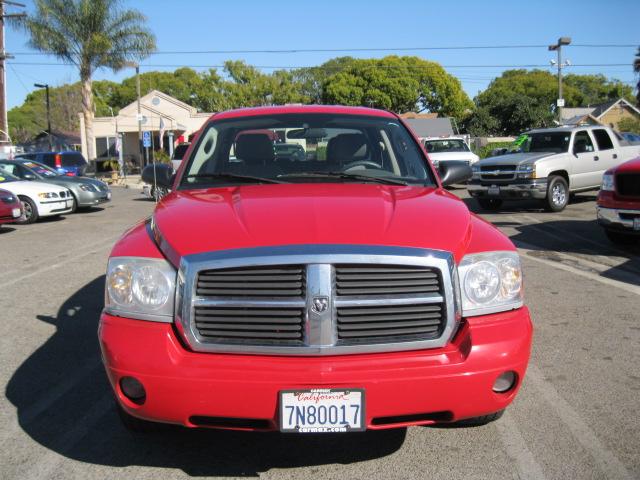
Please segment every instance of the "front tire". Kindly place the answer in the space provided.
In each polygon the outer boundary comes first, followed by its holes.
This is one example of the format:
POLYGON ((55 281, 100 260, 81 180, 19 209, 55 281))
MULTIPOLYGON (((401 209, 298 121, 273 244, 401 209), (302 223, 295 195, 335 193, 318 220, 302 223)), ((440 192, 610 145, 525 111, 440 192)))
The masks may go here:
POLYGON ((547 190, 547 196, 545 200, 545 206, 548 211, 555 212, 559 212, 565 209, 569 202, 570 195, 568 183, 563 177, 557 176, 552 176, 549 180, 547 190))
POLYGON ((78 202, 74 194, 72 194, 72 200, 73 200, 71 212, 69 213, 75 213, 78 209, 78 202))
POLYGON ((22 218, 16 223, 25 224, 31 224, 37 221, 39 217, 37 207, 34 201, 28 197, 24 196, 19 196, 23 209, 24 214, 22 218))
POLYGON ((499 199, 481 198, 476 198, 481 208, 485 210, 495 211, 499 210, 503 203, 503 200, 499 199))
POLYGON ((475 427, 485 425, 494 421, 498 420, 503 415, 505 410, 501 410, 492 414, 466 419, 455 422, 452 425, 456 427, 475 427))
POLYGON ((605 233, 608 238, 612 243, 622 245, 629 245, 634 243, 640 240, 640 238, 632 235, 624 234, 626 233, 606 229, 605 233))
POLYGON ((156 423, 137 418, 131 415, 124 410, 120 404, 116 400, 116 406, 119 418, 123 426, 129 431, 135 433, 148 433, 152 432, 157 429, 158 425, 156 423))

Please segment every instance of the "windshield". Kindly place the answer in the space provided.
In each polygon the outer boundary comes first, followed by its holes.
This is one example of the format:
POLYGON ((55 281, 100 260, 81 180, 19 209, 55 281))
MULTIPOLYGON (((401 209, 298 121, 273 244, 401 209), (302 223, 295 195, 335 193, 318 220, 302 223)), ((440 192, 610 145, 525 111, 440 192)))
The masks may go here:
POLYGON ((32 172, 40 176, 45 177, 53 177, 62 176, 58 172, 54 170, 49 167, 37 162, 29 161, 27 162, 23 162, 22 166, 28 169, 32 172))
POLYGON ((399 121, 389 118, 328 114, 284 114, 280 115, 246 117, 212 122, 204 128, 193 151, 181 182, 182 187, 200 187, 210 185, 231 185, 250 182, 262 183, 345 182, 435 185, 419 147, 399 121))
POLYGON ((19 181, 20 179, 11 174, 2 168, 4 166, 0 165, 0 184, 5 183, 13 182, 15 181, 19 181))
POLYGON ((185 154, 189 147, 189 144, 181 144, 177 146, 176 146, 174 150, 172 159, 175 160, 182 160, 185 154))
POLYGON ((538 133, 532 133, 528 134, 528 139, 522 146, 522 152, 548 152, 559 153, 568 151, 570 140, 570 132, 543 132, 538 133))
POLYGON ((463 140, 459 139, 444 139, 440 140, 429 140, 425 141, 425 147, 428 153, 460 152, 468 152, 469 149, 463 140))

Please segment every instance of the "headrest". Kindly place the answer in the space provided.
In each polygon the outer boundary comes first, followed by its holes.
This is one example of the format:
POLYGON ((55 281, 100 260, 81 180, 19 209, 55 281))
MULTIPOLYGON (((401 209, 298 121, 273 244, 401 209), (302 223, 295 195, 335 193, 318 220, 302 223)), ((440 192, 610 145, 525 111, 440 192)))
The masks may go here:
POLYGON ((247 133, 238 136, 235 149, 236 157, 244 161, 249 164, 265 164, 274 160, 275 157, 273 144, 268 135, 260 133, 247 133))
POLYGON ((327 160, 331 162, 343 164, 343 163, 352 161, 358 158, 363 158, 366 154, 366 139, 364 135, 359 133, 354 134, 340 134, 329 140, 327 147, 327 160))

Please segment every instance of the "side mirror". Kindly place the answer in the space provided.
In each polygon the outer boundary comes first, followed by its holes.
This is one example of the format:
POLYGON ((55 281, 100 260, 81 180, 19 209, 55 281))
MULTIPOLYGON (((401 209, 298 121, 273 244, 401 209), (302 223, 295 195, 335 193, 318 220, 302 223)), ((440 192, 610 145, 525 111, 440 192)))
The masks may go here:
POLYGON ((155 182, 159 187, 163 187, 169 189, 172 187, 174 175, 172 166, 169 164, 153 164, 151 165, 147 165, 143 170, 141 175, 143 182, 153 185, 155 177, 155 182), (155 170, 155 175, 154 174, 154 168, 155 170))
POLYGON ((36 176, 33 174, 27 173, 23 175, 22 179, 31 181, 32 180, 36 180, 36 176))
POLYGON ((472 177, 473 173, 471 168, 465 161, 447 161, 445 162, 440 162, 438 169, 442 185, 447 186, 460 183, 464 183, 472 177))

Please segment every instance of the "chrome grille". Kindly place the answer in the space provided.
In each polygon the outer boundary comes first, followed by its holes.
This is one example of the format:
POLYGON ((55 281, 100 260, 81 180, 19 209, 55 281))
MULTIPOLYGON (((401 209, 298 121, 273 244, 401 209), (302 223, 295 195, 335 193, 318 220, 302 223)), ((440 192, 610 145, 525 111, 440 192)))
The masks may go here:
POLYGON ((185 340, 194 351, 252 354, 293 355, 328 355, 424 349, 444 346, 454 333, 458 320, 454 291, 457 287, 453 256, 446 252, 414 248, 342 245, 295 245, 223 251, 182 257, 179 274, 176 323, 185 340))
POLYGON ((515 178, 516 170, 516 165, 487 165, 480 167, 481 173, 481 179, 486 180, 510 180, 515 178))
POLYGON ((335 265, 336 279, 336 295, 341 296, 348 296, 352 295, 363 296, 427 293, 440 291, 440 282, 437 270, 430 268, 396 265, 354 265, 335 265))
POLYGON ((304 313, 303 309, 297 308, 269 307, 238 307, 217 306, 213 307, 196 307, 194 321, 199 335, 209 341, 228 342, 240 342, 244 344, 248 342, 267 343, 274 341, 281 345, 301 345, 303 338, 303 323, 304 313))
POLYGON ((615 180, 616 189, 618 194, 622 196, 636 197, 640 197, 640 174, 630 173, 616 175, 615 180))
POLYGON ((302 266, 275 266, 208 270, 199 273, 196 294, 200 296, 221 296, 226 297, 230 296, 255 297, 299 297, 303 296, 304 278, 304 271, 302 266))

